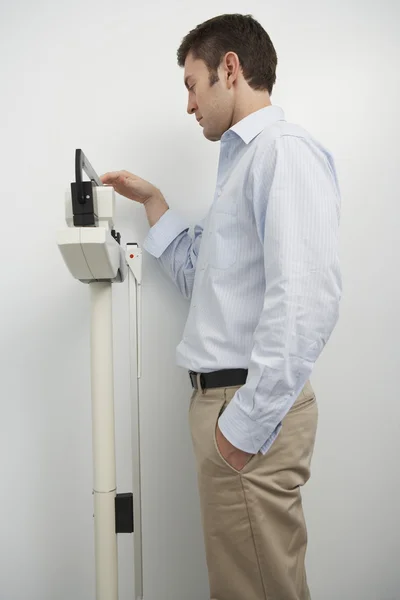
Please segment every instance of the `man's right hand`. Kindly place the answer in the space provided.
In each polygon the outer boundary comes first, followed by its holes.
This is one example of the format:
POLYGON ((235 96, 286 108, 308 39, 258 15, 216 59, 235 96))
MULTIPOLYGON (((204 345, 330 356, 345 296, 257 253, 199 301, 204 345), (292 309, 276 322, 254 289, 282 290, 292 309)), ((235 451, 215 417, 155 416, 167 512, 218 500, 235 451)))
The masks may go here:
POLYGON ((110 172, 103 175, 100 178, 103 184, 111 185, 117 193, 130 199, 143 204, 154 198, 160 197, 161 193, 157 188, 147 181, 142 179, 127 171, 123 170, 122 171, 110 172))
POLYGON ((144 205, 145 206, 148 222, 151 227, 155 224, 168 209, 169 207, 166 201, 160 190, 147 181, 127 171, 108 172, 100 177, 103 184, 112 186, 117 193, 128 198, 144 205))

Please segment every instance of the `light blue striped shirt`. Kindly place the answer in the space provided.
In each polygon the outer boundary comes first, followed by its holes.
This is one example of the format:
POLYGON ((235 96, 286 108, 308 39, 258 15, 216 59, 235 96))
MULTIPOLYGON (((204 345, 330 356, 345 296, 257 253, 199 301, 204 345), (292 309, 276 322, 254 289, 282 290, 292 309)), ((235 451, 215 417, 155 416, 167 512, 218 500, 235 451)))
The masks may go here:
POLYGON ((251 114, 224 133, 221 139, 217 183, 213 202, 205 219, 194 227, 194 236, 189 235, 189 225, 170 208, 150 230, 143 247, 156 258, 191 304, 182 340, 177 348, 177 365, 202 373, 231 368, 248 368, 248 380, 237 392, 218 420, 219 426, 224 436, 236 447, 251 453, 266 453, 279 433, 282 421, 301 391, 338 320, 342 284, 339 264, 338 239, 340 216, 340 192, 332 155, 304 129, 285 120, 283 111, 278 106, 269 106, 251 114))

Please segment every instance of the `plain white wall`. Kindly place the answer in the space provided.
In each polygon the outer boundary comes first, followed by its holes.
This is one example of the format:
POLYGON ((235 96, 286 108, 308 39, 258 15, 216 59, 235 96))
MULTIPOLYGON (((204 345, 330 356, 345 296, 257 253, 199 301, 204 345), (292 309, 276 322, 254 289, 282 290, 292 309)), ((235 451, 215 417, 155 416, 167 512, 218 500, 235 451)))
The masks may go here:
MULTIPOLYGON (((340 322, 316 366, 312 380, 320 405, 320 422, 311 479, 303 494, 309 532, 308 573, 314 600, 396 600, 400 599, 399 483, 400 417, 398 379, 399 358, 398 179, 399 168, 398 123, 399 68, 399 2, 293 0, 186 2, 70 1, 66 2, 15 0, 0 7, 1 123, 2 224, 0 238, 2 263, 1 327, 0 516, 0 600, 87 600, 94 597, 88 287, 70 278, 55 244, 55 231, 64 225, 64 192, 74 178, 74 150, 81 147, 98 173, 125 168, 153 182, 192 225, 206 213, 213 196, 219 145, 206 142, 194 119, 186 114, 186 90, 175 57, 181 38, 201 21, 224 12, 252 13, 269 32, 279 54, 278 77, 272 101, 285 109, 287 118, 306 127, 335 154, 343 196, 341 249, 344 290, 340 322)), ((187 419, 190 386, 187 373, 175 366, 175 347, 179 342, 189 306, 151 257, 145 254, 143 290, 143 377, 141 383, 141 413, 145 600, 205 600, 208 590, 193 457, 187 419)), ((127 284, 114 286, 117 465, 118 492, 131 491, 127 284)), ((117 225, 124 241, 143 241, 148 229, 143 209, 118 196, 117 225)), ((120 600, 132 599, 132 559, 131 536, 120 536, 120 600)))

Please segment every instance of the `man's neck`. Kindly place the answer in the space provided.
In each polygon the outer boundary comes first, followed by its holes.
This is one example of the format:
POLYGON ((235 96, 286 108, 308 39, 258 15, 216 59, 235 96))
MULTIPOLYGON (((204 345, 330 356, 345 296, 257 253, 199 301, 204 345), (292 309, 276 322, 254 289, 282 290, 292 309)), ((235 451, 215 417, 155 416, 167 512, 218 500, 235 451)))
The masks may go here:
POLYGON ((248 100, 242 103, 238 102, 235 108, 231 125, 231 127, 251 114, 261 109, 272 105, 269 94, 266 92, 260 92, 255 94, 253 99, 249 102, 248 100))

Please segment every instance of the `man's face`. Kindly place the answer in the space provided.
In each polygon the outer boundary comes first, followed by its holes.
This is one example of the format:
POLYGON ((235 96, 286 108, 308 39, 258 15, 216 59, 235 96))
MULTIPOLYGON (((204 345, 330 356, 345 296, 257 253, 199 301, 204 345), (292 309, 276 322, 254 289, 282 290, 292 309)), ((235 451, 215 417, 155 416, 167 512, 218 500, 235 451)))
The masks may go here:
POLYGON ((210 86, 210 74, 206 65, 202 59, 193 59, 190 53, 186 59, 184 69, 184 80, 189 94, 187 112, 195 115, 200 124, 203 128, 203 133, 206 138, 211 141, 219 141, 224 132, 232 126, 233 110, 233 92, 226 87, 226 77, 222 62, 218 72, 219 80, 210 86))

